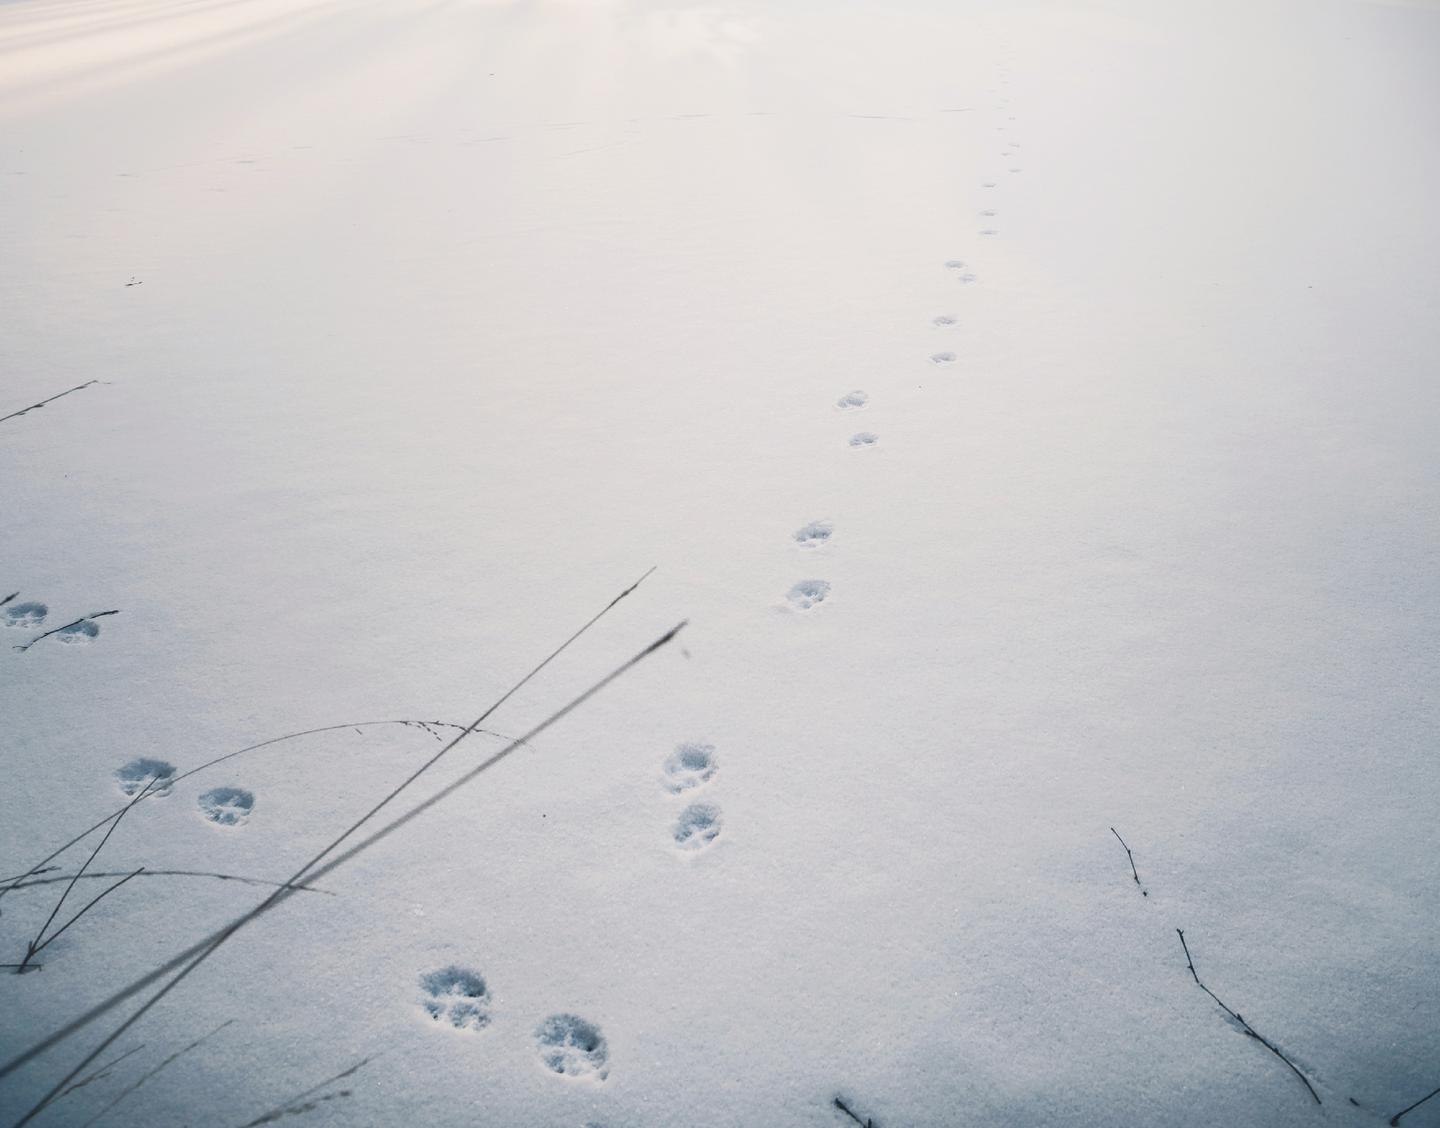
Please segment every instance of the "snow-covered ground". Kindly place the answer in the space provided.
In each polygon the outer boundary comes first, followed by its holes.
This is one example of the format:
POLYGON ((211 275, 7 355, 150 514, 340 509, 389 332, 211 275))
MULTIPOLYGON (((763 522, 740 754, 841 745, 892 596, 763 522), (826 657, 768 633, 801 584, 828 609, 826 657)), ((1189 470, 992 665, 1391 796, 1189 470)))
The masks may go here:
MULTIPOLYGON (((469 722, 646 568, 656 573, 485 723, 519 735, 684 617, 682 635, 513 756, 244 929, 115 1043, 35 1124, 170 1125, 829 1126, 873 1118, 876 1127, 1379 1124, 1440 1084, 1440 695, 1440 372, 1440 5, 1422 0, 715 0, 10 0, 0 5, 0 416, 85 385, 0 427, 0 617, 0 876, 15 875, 128 800, 158 761, 182 770, 267 739, 326 726, 209 768, 127 813, 52 926, 143 865, 35 959, 42 971, 0 977, 0 1060, 14 1055, 260 901, 282 881, 435 751, 448 730, 369 721, 469 722), (1195 984, 1177 927, 1205 984, 1292 1062, 1317 1095, 1195 984)), ((100 831, 0 900, 0 962, 19 962, 100 831)), ((16 1122, 129 1012, 123 1007, 0 1080, 0 1120, 16 1122)), ((397 814, 504 747, 504 736, 477 733, 395 802, 397 814)), ((1400 1123, 1440 1125, 1440 1096, 1400 1123)))

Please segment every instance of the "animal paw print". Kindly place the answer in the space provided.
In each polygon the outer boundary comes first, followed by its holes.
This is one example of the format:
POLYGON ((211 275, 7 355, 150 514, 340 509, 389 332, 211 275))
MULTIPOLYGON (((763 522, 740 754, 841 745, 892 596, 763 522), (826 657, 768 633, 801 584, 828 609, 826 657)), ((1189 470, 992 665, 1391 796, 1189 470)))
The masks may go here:
POLYGON ((679 793, 696 788, 710 781, 719 769, 714 745, 695 743, 682 743, 676 747, 664 763, 665 787, 672 793, 679 793))
POLYGON ((821 579, 800 580, 792 586, 786 597, 791 606, 798 610, 809 610, 824 601, 830 594, 831 586, 829 582, 821 579))
POLYGON ((205 792, 199 797, 198 802, 202 815, 210 821, 222 826, 239 826, 247 821, 254 807, 254 795, 245 789, 233 787, 218 787, 205 792))
POLYGON ((174 765, 158 759, 137 758, 117 769, 114 774, 117 785, 124 795, 132 797, 148 787, 150 796, 166 796, 171 792, 177 771, 174 765))
POLYGON ((709 845, 720 835, 722 827, 721 810, 718 805, 706 802, 693 802, 681 812, 673 829, 672 836, 677 846, 683 850, 697 851, 709 845))
POLYGON ((947 269, 955 273, 959 281, 966 284, 975 282, 977 278, 975 274, 968 269, 968 265, 964 260, 952 259, 944 264, 947 269))
POLYGON ((4 625, 13 628, 33 628, 42 625, 48 613, 48 608, 44 603, 36 602, 25 602, 6 608, 3 618, 4 625))
POLYGON ((834 531, 834 527, 830 522, 822 521, 813 521, 792 533, 792 539, 803 548, 816 548, 829 543, 834 531))
POLYGON ((863 408, 867 404, 869 396, 864 391, 856 390, 845 394, 837 400, 836 406, 843 410, 863 408))
POLYGON ((878 441, 878 435, 872 432, 860 432, 851 436, 847 443, 853 448, 865 448, 875 445, 878 441))
POLYGON ((100 626, 92 620, 84 619, 61 628, 55 632, 55 637, 60 643, 73 645, 80 644, 88 644, 100 634, 100 626))
POLYGON ((604 1081, 608 1075, 609 1053, 606 1041, 599 1027, 573 1014, 555 1014, 546 1018, 536 1030, 535 1040, 538 1053, 546 1068, 560 1075, 585 1080, 604 1081))
POLYGON ((490 998, 485 981, 478 972, 456 965, 452 965, 421 976, 422 1000, 421 1004, 424 1010, 435 1022, 461 1030, 479 1031, 490 1024, 490 998))

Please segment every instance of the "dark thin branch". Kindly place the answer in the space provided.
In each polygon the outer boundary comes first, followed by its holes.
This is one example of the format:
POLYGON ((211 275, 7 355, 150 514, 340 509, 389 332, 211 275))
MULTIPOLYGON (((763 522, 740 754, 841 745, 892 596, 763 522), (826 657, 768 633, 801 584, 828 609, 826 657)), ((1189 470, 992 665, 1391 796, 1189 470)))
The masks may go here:
POLYGON ((1406 1108, 1395 1114, 1388 1122, 1392 1127, 1399 1125, 1401 1118, 1428 1101, 1434 1097, 1440 1094, 1440 1088, 1437 1088, 1427 1095, 1406 1108))
POLYGON ((848 1106, 840 1096, 834 1097, 834 1106, 838 1109, 846 1114, 854 1123, 861 1126, 861 1128, 876 1128, 873 1119, 867 1117, 863 1121, 859 1115, 848 1106))
POLYGON ((93 898, 67 922, 54 932, 46 939, 35 947, 31 955, 37 954, 62 934, 103 898, 145 870, 141 867, 109 886, 93 898))
MULTIPOLYGON (((374 1055, 364 1058, 347 1069, 324 1081, 290 1097, 268 1112, 245 1124, 241 1128, 258 1128, 290 1114, 310 1110, 314 1105, 300 1105, 299 1102, 337 1082, 356 1073, 373 1059, 374 1055)), ((349 1096, 349 1090, 343 1090, 340 1095, 349 1096)))
MULTIPOLYGON (((220 756, 171 778, 168 782, 172 786, 200 772, 246 753, 291 740, 341 729, 396 725, 421 728, 428 732, 431 726, 462 730, 465 726, 451 722, 398 719, 364 722, 350 722, 313 728, 269 739, 220 756)), ((118 809, 80 833, 39 861, 31 870, 17 878, 5 878, 0 880, 13 883, 0 888, 0 899, 16 884, 37 873, 45 872, 42 867, 68 849, 121 815, 129 804, 122 804, 118 809)), ((506 734, 486 729, 477 729, 480 733, 506 740, 514 739, 506 734)), ((151 871, 156 873, 181 871, 151 871)))
POLYGON ((1321 1098, 1304 1074, 1287 1056, 1272 1043, 1257 1032, 1240 1014, 1229 1007, 1209 988, 1199 979, 1182 930, 1177 929, 1187 961, 1187 967, 1197 985, 1219 1005, 1221 1009, 1237 1022, 1247 1036, 1257 1041, 1283 1062, 1300 1080, 1316 1103, 1322 1104, 1321 1098))
POLYGON ((293 875, 284 886, 234 922, 114 994, 67 1025, 0 1066, 1 1079, 172 971, 177 973, 138 1008, 34 1105, 16 1124, 17 1128, 33 1119, 59 1091, 235 933, 291 895, 293 882, 325 875, 384 838, 539 735, 672 640, 685 625, 683 621, 523 735, 426 800, 317 870, 315 866, 430 766, 477 729, 484 720, 629 594, 649 575, 650 571, 622 592, 506 692, 480 716, 375 807, 293 875))
POLYGON ((232 1018, 225 1021, 205 1035, 164 1059, 155 1067, 143 1075, 133 1084, 116 1096, 111 1102, 85 1123, 84 1128, 94 1124, 153 1077, 182 1055, 194 1049, 218 1032, 236 1021, 232 1018))
MULTIPOLYGON (((219 872, 182 870, 154 870, 143 868, 130 876, 155 877, 182 877, 209 878, 224 881, 233 881, 248 885, 274 887, 279 888, 285 885, 281 882, 219 872)), ((24 889, 53 884, 71 879, 72 875, 64 874, 58 876, 18 882, 7 888, 13 889, 24 889)), ((124 876, 123 871, 91 871, 78 876, 85 880, 109 878, 124 876)), ((290 887, 299 892, 309 892, 331 896, 337 896, 334 892, 306 884, 295 884, 290 887)), ((52 870, 59 867, 46 867, 52 870)))
POLYGON ((17 598, 20 593, 21 592, 17 591, 2 599, 0 599, 0 606, 7 604, 17 598))
POLYGON ((23 415, 31 411, 36 410, 64 396, 99 383, 99 379, 93 379, 84 383, 57 394, 30 406, 0 418, 0 423, 23 415))
POLYGON ((1148 897, 1148 892, 1143 886, 1138 876, 1138 871, 1135 866, 1133 854, 1128 846, 1121 837, 1113 826, 1110 829, 1125 850, 1131 866, 1135 883, 1142 893, 1142 896, 1148 897))
POLYGON ((43 945, 42 941, 45 932, 53 921, 74 886, 107 843, 108 839, 119 826, 125 813, 144 797, 156 781, 152 777, 131 801, 115 820, 77 873, 73 875, 47 919, 28 946, 27 954, 22 962, 22 968, 43 945))
POLYGON ((119 609, 114 609, 95 613, 91 613, 71 622, 42 633, 24 644, 17 645, 13 647, 16 651, 25 652, 43 639, 94 619, 120 613, 119 609))

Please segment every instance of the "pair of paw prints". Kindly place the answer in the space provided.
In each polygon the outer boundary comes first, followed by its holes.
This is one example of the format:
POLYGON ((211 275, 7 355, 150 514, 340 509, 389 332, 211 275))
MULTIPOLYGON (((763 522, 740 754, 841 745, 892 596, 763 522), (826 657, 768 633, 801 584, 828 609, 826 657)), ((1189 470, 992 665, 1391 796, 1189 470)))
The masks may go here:
MULTIPOLYGON (((0 615, 0 623, 11 629, 32 630, 43 626, 49 614, 49 607, 44 602, 28 601, 7 606, 0 615)), ((83 617, 44 634, 17 648, 26 649, 41 638, 53 636, 59 642, 68 644, 89 643, 100 634, 100 625, 89 617, 83 617)))
POLYGON ((953 259, 945 262, 945 268, 953 272, 960 283, 965 284, 970 284, 978 281, 978 277, 970 270, 968 265, 964 260, 953 259))
MULTIPOLYGON (((537 1054, 544 1067, 553 1073, 578 1079, 605 1081, 609 1071, 609 1050, 605 1037, 597 1025, 569 1012, 546 1016, 532 1035, 537 1054)), ((493 1018, 491 996, 483 976, 477 970, 457 965, 451 965, 420 976, 421 1007, 433 1022, 461 1031, 477 1032, 490 1026, 493 1018)))
MULTIPOLYGON (((868 394, 862 390, 856 390, 845 394, 837 400, 836 406, 839 410, 846 411, 859 410, 865 408, 869 400, 868 394)), ((850 448, 863 448, 872 446, 878 442, 878 436, 871 432, 859 432, 851 437, 848 441, 850 448)))
MULTIPOLYGON (((719 771, 715 746, 701 743, 681 743, 663 763, 663 780, 665 788, 673 794, 682 794, 702 787, 710 782, 719 771)), ((671 831, 673 841, 680 850, 690 852, 701 850, 715 841, 722 831, 722 813, 718 804, 699 801, 688 804, 680 813, 671 831)))
MULTIPOLYGON (((170 794, 177 776, 176 766, 162 760, 137 757, 114 772, 117 785, 124 796, 133 797, 144 791, 150 796, 162 797, 170 794)), ((232 827, 244 824, 252 813, 255 801, 253 793, 242 788, 226 786, 209 789, 198 797, 197 804, 202 817, 220 826, 232 827)))

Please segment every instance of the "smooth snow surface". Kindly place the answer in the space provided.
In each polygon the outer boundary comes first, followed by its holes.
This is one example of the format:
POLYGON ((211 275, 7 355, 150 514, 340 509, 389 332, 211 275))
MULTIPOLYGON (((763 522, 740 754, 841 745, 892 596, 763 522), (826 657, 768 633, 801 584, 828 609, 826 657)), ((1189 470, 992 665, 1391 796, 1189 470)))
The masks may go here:
MULTIPOLYGON (((42 971, 0 975, 0 1059, 6 1060, 264 898, 652 564, 657 572, 393 805, 395 814, 445 786, 686 617, 678 639, 478 779, 241 931, 94 1062, 34 1124, 834 1128, 872 1117, 877 1128, 1378 1124, 1440 1084, 1440 669, 1440 317, 1440 6, 1421 0, 654 0, 10 0, 0 6, 0 600, 0 876, 13 876, 157 783, 125 816, 43 936, 143 865, 34 958, 42 971), (1320 1097, 1195 985, 1175 931, 1181 927, 1202 981, 1291 1060, 1320 1097)), ((0 962, 20 962, 103 829, 0 898, 0 962)), ((128 1012, 124 1008, 0 1080, 0 1123, 14 1123, 128 1012)), ((1440 1097, 1401 1124, 1440 1125, 1440 1097)))

